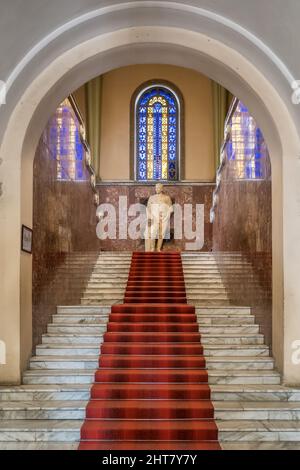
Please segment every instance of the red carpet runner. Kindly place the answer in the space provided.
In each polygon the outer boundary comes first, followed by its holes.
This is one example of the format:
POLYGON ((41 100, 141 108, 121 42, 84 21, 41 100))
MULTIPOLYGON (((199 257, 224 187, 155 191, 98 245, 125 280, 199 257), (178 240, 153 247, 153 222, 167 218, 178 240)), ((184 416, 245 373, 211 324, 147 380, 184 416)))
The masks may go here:
POLYGON ((165 449, 182 450, 186 449, 199 450, 219 450, 217 426, 214 421, 214 409, 211 401, 205 360, 194 307, 187 304, 183 272, 180 253, 171 252, 157 253, 142 253, 133 253, 130 272, 123 304, 112 306, 99 360, 99 368, 95 374, 95 382, 91 389, 91 397, 86 410, 86 419, 81 429, 81 440, 79 449, 84 450, 154 450, 165 449))

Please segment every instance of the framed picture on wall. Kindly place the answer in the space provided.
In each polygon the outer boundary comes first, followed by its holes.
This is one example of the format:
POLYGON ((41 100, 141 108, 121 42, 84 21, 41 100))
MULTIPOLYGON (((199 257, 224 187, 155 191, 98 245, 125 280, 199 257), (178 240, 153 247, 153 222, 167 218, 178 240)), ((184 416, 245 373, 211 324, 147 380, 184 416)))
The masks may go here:
POLYGON ((27 253, 32 253, 32 246, 33 230, 28 227, 24 225, 22 225, 21 240, 21 250, 27 253))

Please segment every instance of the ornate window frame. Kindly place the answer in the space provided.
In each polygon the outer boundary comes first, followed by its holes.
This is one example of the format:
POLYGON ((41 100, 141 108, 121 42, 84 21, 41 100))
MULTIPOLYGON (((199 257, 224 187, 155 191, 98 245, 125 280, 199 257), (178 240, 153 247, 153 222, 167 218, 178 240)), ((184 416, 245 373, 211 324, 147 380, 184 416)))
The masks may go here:
POLYGON ((184 178, 184 129, 184 103, 182 94, 178 87, 171 82, 161 79, 154 79, 142 83, 134 92, 131 99, 130 111, 131 115, 130 122, 130 179, 145 184, 152 184, 158 182, 165 184, 173 184, 182 181, 184 178), (177 179, 172 181, 170 180, 160 180, 156 179, 150 180, 139 180, 137 173, 137 143, 138 139, 137 116, 137 107, 140 97, 148 90, 155 87, 161 87, 166 89, 172 93, 177 101, 178 113, 177 159, 177 179))

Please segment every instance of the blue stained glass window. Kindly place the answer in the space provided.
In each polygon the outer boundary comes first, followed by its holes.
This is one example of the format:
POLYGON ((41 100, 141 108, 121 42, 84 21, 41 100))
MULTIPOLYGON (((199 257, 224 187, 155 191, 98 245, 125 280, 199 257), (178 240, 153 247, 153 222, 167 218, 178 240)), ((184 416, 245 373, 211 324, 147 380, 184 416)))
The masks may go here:
POLYGON ((136 104, 136 176, 139 181, 158 180, 175 181, 178 179, 178 164, 179 134, 178 130, 179 126, 179 110, 178 101, 174 93, 170 90, 162 86, 153 86, 145 90, 140 96, 136 104))
POLYGON ((51 121, 49 136, 49 146, 52 158, 56 160, 57 174, 57 180, 63 180, 83 181, 87 180, 87 174, 85 170, 85 164, 84 160, 85 152, 80 136, 80 125, 69 100, 65 99, 63 103, 57 108, 56 112, 51 121))
POLYGON ((228 162, 229 179, 266 179, 268 176, 268 163, 269 159, 268 150, 262 133, 255 120, 250 114, 248 109, 243 103, 239 101, 235 111, 229 123, 231 128, 231 135, 225 149, 228 162))

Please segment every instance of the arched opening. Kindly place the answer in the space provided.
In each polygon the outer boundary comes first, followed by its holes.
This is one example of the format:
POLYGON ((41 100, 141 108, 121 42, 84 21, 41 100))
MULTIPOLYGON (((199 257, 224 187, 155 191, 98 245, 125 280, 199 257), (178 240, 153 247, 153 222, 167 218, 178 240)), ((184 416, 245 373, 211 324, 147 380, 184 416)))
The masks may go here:
MULTIPOLYGON (((79 84, 78 70, 85 70, 80 79, 81 83, 98 74, 115 66, 132 61, 132 44, 125 54, 129 36, 121 30, 106 38, 105 51, 97 50, 97 44, 103 46, 99 38, 95 38, 60 56, 31 83, 23 94, 23 99, 15 109, 10 121, 0 150, 6 164, 4 179, 11 175, 16 163, 22 164, 22 173, 15 174, 10 184, 14 190, 6 190, 4 203, 2 216, 6 221, 6 228, 1 237, 1 246, 7 248, 2 267, 8 274, 10 285, 17 285, 21 281, 21 293, 16 297, 9 288, 1 300, 3 310, 12 315, 9 329, 4 329, 4 337, 9 339, 11 328, 18 330, 21 324, 22 337, 19 341, 7 342, 9 354, 15 354, 17 360, 11 361, 9 369, 3 369, 4 377, 13 382, 18 381, 20 372, 27 360, 31 347, 31 260, 20 255, 19 242, 19 225, 21 221, 30 225, 32 213, 32 161, 38 138, 50 113, 67 94, 79 84), (17 140, 15 136, 16 124, 20 130, 17 140), (11 212, 20 214, 17 220, 11 216, 11 212), (14 161, 7 158, 7 154, 14 155, 14 161), (89 68, 83 61, 90 59, 89 68), (92 41, 95 49, 91 49, 92 41)), ((289 381, 297 380, 297 371, 292 364, 289 352, 289 341, 293 336, 298 324, 294 314, 298 299, 294 292, 295 285, 291 276, 295 272, 297 259, 291 259, 290 254, 294 247, 293 236, 295 220, 292 228, 290 219, 295 213, 295 180, 292 176, 296 162, 295 157, 297 150, 298 140, 292 118, 273 86, 271 80, 262 75, 259 69, 235 51, 215 40, 213 49, 209 49, 207 38, 195 33, 168 28, 168 38, 165 47, 159 50, 160 60, 177 61, 172 55, 173 45, 177 51, 184 47, 186 53, 181 61, 193 68, 205 68, 207 74, 223 83, 246 103, 251 103, 251 111, 261 126, 269 146, 272 161, 274 182, 273 199, 273 252, 275 253, 273 267, 273 284, 276 295, 273 308, 274 340, 274 350, 279 368, 284 372, 285 379, 289 381), (283 303, 283 261, 285 264, 285 284, 294 294, 283 303), (282 178, 291 180, 289 191, 283 200, 282 187, 282 178), (285 337, 281 336, 283 324, 285 324, 285 337), (285 242, 283 246, 282 236, 285 232, 285 242), (284 216, 285 225, 281 224, 284 216), (207 56, 202 55, 205 49, 207 56), (281 166, 284 161, 284 172, 281 166)), ((142 61, 145 50, 149 52, 148 60, 154 63, 158 52, 155 47, 149 46, 149 42, 163 41, 164 27, 159 35, 159 28, 147 28, 147 36, 140 35, 148 45, 137 47, 134 62, 142 61)), ((129 43, 136 43, 136 38, 131 37, 129 43)))

